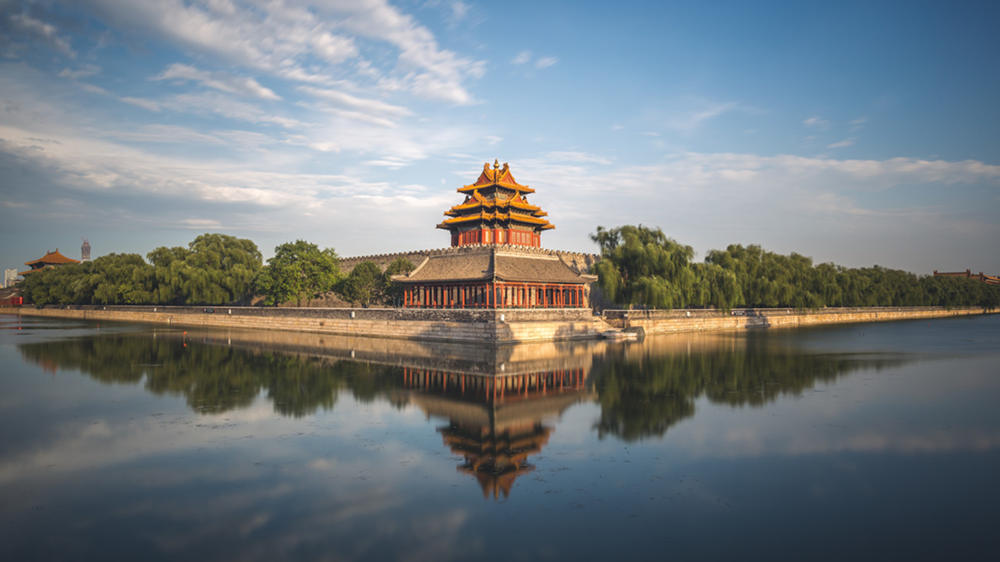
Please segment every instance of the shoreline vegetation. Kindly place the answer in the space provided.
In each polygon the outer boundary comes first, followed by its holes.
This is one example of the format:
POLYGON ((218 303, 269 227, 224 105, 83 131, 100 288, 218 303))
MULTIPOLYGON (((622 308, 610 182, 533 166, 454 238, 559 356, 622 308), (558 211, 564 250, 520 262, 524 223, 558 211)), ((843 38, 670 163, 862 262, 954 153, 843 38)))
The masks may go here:
MULTIPOLYGON (((657 309, 793 308, 801 310, 837 307, 915 306, 976 307, 991 310, 1000 307, 1000 287, 970 279, 922 275, 881 267, 849 268, 830 263, 813 265, 811 258, 794 253, 786 256, 764 250, 760 246, 732 244, 724 250, 709 250, 703 262, 693 262, 693 249, 666 236, 659 228, 628 225, 611 229, 598 228, 591 238, 601 249, 601 259, 594 265, 602 300, 611 307, 657 309)), ((391 276, 411 271, 416 265, 400 258, 383 270, 375 262, 363 261, 345 275, 334 250, 300 240, 279 245, 266 265, 255 242, 224 234, 208 233, 196 237, 187 247, 158 247, 143 257, 138 254, 110 254, 91 261, 32 272, 19 284, 27 305, 159 305, 192 306, 267 305, 297 304, 326 294, 348 306, 386 306, 398 302, 398 289, 390 280, 391 276)))

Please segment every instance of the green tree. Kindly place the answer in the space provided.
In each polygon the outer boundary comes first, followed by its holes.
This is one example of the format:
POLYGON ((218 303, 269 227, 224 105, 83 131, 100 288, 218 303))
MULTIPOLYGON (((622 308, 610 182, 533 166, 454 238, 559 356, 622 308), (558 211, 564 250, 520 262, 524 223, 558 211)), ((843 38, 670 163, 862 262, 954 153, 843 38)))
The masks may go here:
POLYGON ((353 303, 366 306, 381 298, 384 293, 384 278, 381 270, 378 265, 370 261, 363 261, 354 267, 343 283, 343 295, 353 303))
POLYGON ((398 258, 389 264, 383 274, 383 286, 386 299, 390 304, 396 305, 401 301, 403 292, 403 287, 398 283, 393 282, 391 278, 395 275, 404 275, 410 273, 415 267, 413 263, 403 258, 398 258))
POLYGON ((697 279, 691 267, 693 249, 669 238, 659 229, 628 225, 608 230, 601 227, 590 237, 601 247, 602 259, 595 267, 601 289, 610 300, 630 305, 640 305, 661 308, 671 308, 688 306, 696 292, 697 279))
POLYGON ((300 306, 304 298, 311 298, 333 289, 340 279, 339 260, 334 250, 330 248, 320 250, 317 245, 301 240, 280 245, 275 248, 275 254, 257 276, 255 284, 258 293, 264 295, 266 304, 276 305, 294 300, 300 306))

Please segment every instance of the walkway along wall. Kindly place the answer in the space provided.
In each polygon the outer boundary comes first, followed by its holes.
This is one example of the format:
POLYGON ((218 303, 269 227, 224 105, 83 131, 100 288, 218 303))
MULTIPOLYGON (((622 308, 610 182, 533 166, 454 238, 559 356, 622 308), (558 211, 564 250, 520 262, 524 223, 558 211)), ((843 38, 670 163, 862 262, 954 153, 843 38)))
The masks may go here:
POLYGON ((978 315, 989 313, 980 307, 953 308, 935 307, 860 307, 856 308, 828 308, 816 310, 774 309, 739 309, 727 313, 711 310, 605 310, 602 315, 607 323, 619 329, 642 329, 647 335, 692 332, 727 332, 769 328, 792 328, 834 324, 857 323, 978 315))

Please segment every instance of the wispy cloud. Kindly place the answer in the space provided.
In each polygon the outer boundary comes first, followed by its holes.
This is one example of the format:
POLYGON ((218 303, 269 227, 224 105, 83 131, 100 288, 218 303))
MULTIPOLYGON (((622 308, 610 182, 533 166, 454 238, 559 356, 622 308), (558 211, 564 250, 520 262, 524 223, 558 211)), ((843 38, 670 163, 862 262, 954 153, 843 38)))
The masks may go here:
POLYGON ((411 111, 405 107, 391 104, 378 100, 361 98, 338 90, 317 88, 309 86, 300 86, 299 90, 333 104, 366 113, 378 115, 386 115, 396 117, 402 117, 412 115, 411 111))
POLYGON ((668 126, 676 130, 683 131, 691 131, 698 128, 706 122, 722 115, 738 109, 741 106, 735 102, 709 102, 698 104, 701 106, 696 109, 679 114, 674 116, 668 120, 668 126))
POLYGON ((431 31, 385 1, 304 3, 276 0, 250 7, 224 2, 213 2, 201 5, 173 0, 92 0, 97 8, 96 15, 117 28, 137 33, 150 33, 187 48, 217 57, 245 68, 265 72, 291 80, 316 84, 330 84, 328 70, 361 57, 357 37, 394 46, 398 51, 395 66, 377 72, 392 79, 387 82, 423 97, 460 104, 470 104, 476 102, 464 82, 483 76, 485 63, 442 49, 431 31), (315 68, 316 60, 326 63, 327 67, 315 68))
POLYGON ((123 102, 155 112, 160 111, 160 104, 153 100, 133 97, 129 96, 125 96, 118 98, 123 102))
POLYGON ((185 64, 173 63, 158 75, 151 80, 192 81, 197 82, 209 88, 229 93, 255 97, 267 100, 278 100, 282 99, 270 89, 263 86, 252 77, 242 77, 222 72, 207 72, 185 64))
POLYGON ((72 79, 74 80, 91 76, 98 74, 101 70, 101 67, 93 64, 86 64, 81 67, 75 69, 65 68, 57 74, 59 77, 72 79))
POLYGON ((72 47, 68 39, 60 35, 57 28, 53 25, 34 18, 25 13, 19 13, 10 15, 10 20, 14 25, 27 32, 41 37, 63 54, 71 58, 76 58, 76 53, 72 47))
POLYGON ((558 63, 558 58, 550 56, 546 56, 538 59, 535 63, 535 67, 539 69, 544 69, 552 66, 558 63))
POLYGON ((812 116, 803 120, 802 123, 804 126, 824 130, 829 127, 829 121, 819 116, 812 116))
POLYGON ((847 138, 840 141, 828 144, 826 147, 830 149, 843 148, 851 146, 855 143, 855 138, 847 138))
POLYGON ((527 50, 523 50, 516 55, 511 61, 512 64, 517 65, 521 65, 530 62, 532 56, 531 52, 527 50))

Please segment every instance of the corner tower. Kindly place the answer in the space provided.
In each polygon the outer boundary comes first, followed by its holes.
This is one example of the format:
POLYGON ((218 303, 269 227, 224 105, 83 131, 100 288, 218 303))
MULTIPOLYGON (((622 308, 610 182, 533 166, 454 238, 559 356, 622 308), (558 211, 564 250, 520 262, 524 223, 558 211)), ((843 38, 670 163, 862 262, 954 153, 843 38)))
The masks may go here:
POLYGON ((536 206, 529 204, 525 196, 535 191, 529 187, 517 183, 506 162, 501 168, 496 159, 491 170, 488 162, 484 164, 482 173, 475 183, 461 187, 457 191, 465 196, 464 201, 443 213, 449 217, 436 227, 451 232, 451 246, 480 245, 484 244, 499 245, 503 244, 533 247, 540 247, 540 233, 555 227, 544 218, 548 214, 536 206))

